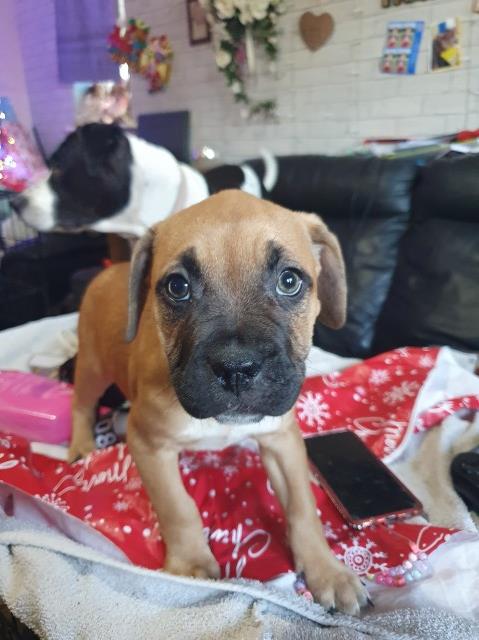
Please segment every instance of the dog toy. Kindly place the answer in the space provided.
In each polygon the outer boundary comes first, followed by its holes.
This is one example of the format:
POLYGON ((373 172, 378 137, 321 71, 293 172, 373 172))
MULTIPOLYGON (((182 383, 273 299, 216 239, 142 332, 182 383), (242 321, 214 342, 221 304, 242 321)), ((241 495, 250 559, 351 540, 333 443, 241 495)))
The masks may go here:
POLYGON ((54 444, 60 444, 68 441, 71 433, 71 405, 72 389, 70 385, 37 375, 18 371, 2 370, 0 374, 0 430, 25 438, 29 440, 54 444))

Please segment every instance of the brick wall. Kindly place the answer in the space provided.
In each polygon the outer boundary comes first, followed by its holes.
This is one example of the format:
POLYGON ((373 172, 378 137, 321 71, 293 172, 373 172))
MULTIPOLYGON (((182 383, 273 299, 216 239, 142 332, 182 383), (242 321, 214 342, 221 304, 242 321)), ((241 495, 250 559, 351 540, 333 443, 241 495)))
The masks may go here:
MULTIPOLYGON (((188 108, 192 114, 194 148, 208 144, 220 151, 225 160, 237 160, 256 154, 260 143, 277 153, 321 152, 330 153, 345 151, 366 136, 425 135, 479 126, 479 16, 471 13, 471 0, 430 0, 387 10, 379 9, 380 0, 289 0, 290 9, 282 19, 281 55, 276 76, 258 77, 253 82, 253 95, 278 97, 280 122, 276 124, 245 123, 216 69, 210 45, 189 46, 185 0, 126 0, 128 15, 144 18, 155 32, 168 32, 175 50, 174 71, 170 87, 165 93, 149 96, 144 79, 134 78, 134 105, 137 113, 188 108), (417 75, 410 77, 390 77, 378 73, 378 62, 384 42, 386 22, 395 19, 423 19, 428 24, 453 15, 463 18, 466 61, 462 70, 435 74, 427 73, 430 48, 429 31, 423 37, 417 75), (336 30, 328 44, 316 53, 310 53, 299 38, 297 24, 301 13, 308 9, 331 12, 336 20, 336 30)), ((15 7, 32 118, 47 151, 51 153, 73 124, 73 104, 71 86, 58 83, 53 0, 22 0, 2 0, 0 4, 0 41, 4 42, 1 31, 13 32, 4 16, 15 7)), ((20 78, 15 87, 17 108, 28 120, 28 104, 21 96, 21 66, 17 42, 12 38, 8 41, 11 54, 10 67, 2 66, 0 86, 6 86, 6 78, 20 78)))
POLYGON ((184 109, 191 110, 194 148, 207 143, 220 151, 225 160, 238 160, 255 154, 261 144, 278 153, 324 152, 333 153, 348 150, 364 137, 438 134, 467 127, 479 127, 479 15, 471 13, 471 0, 432 0, 385 10, 380 8, 380 0, 289 0, 290 9, 282 19, 281 57, 276 78, 257 78, 255 95, 278 96, 280 123, 266 125, 245 123, 224 84, 223 78, 216 70, 210 45, 190 46, 188 42, 186 8, 186 0, 126 0, 128 15, 142 18, 152 26, 153 33, 168 32, 175 50, 174 69, 170 86, 165 93, 149 96, 144 79, 134 78, 134 105, 137 113, 184 109), (390 20, 418 20, 426 20, 426 30, 422 42, 417 75, 408 77, 387 76, 379 73, 378 64, 385 37, 386 23, 390 20), (430 50, 430 24, 444 18, 462 16, 466 60, 462 70, 432 74, 427 72, 430 50), (310 53, 299 38, 297 23, 302 12, 310 9, 318 13, 327 9, 336 19, 336 30, 328 44, 316 53, 310 53))
MULTIPOLYGON (((14 0, 19 33, 32 119, 47 153, 52 152, 72 126, 74 120, 72 90, 71 85, 62 85, 58 81, 55 34, 54 1, 50 0, 14 0)), ((1 0, 1 5, 6 0, 1 0)))
POLYGON ((19 120, 27 128, 31 128, 31 116, 25 81, 25 77, 14 8, 14 0, 1 0, 0 5, 0 40, 2 55, 0 78, 0 96, 9 97, 19 120))

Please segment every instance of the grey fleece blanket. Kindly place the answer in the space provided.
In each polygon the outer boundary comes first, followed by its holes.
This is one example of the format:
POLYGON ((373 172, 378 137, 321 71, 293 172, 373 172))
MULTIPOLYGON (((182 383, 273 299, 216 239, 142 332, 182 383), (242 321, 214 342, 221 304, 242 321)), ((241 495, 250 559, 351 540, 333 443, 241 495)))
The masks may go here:
POLYGON ((382 614, 367 613, 361 619, 339 614, 329 614, 318 605, 310 604, 299 596, 289 596, 253 581, 212 581, 181 578, 132 566, 86 547, 43 525, 27 523, 14 517, 0 516, 0 597, 17 617, 45 640, 130 640, 134 638, 163 639, 286 640, 318 638, 322 640, 343 640, 369 638, 387 639, 470 640, 479 638, 479 626, 439 610, 427 609, 404 609, 382 614))

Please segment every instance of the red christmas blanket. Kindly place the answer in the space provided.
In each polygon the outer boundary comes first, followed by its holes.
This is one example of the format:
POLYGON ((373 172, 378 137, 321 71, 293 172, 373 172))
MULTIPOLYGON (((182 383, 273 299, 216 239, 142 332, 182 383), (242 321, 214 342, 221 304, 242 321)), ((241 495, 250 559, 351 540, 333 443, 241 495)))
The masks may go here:
MULTIPOLYGON (((441 385, 437 364, 440 349, 408 348, 386 353, 334 374, 313 377, 306 380, 295 407, 298 422, 305 435, 346 426, 357 433, 376 455, 388 461, 399 455, 415 432, 433 427, 446 416, 461 409, 479 409, 479 396, 472 393, 445 399, 438 391, 441 385)), ((94 453, 72 465, 31 452, 28 441, 6 434, 0 437, 0 481, 16 487, 30 495, 32 500, 41 500, 67 513, 73 526, 80 520, 100 532, 120 548, 133 563, 150 568, 161 568, 165 551, 156 519, 126 445, 119 444, 94 453)), ((225 576, 268 580, 293 569, 292 559, 286 543, 286 528, 283 514, 256 451, 246 447, 232 447, 223 451, 184 452, 179 462, 185 487, 197 504, 203 520, 205 534, 225 576)), ((359 532, 348 527, 321 488, 313 483, 312 487, 328 541, 335 554, 359 575, 389 585, 400 586, 428 574, 427 556, 449 539, 454 530, 423 524, 398 523, 374 526, 359 532)))

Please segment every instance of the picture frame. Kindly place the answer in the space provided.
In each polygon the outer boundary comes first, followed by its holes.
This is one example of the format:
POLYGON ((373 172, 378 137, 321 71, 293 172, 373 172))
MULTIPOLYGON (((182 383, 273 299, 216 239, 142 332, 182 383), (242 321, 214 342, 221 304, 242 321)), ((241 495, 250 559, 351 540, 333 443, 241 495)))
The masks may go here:
POLYGON ((380 72, 387 74, 411 75, 416 73, 416 68, 420 46, 425 26, 424 21, 391 21, 387 26, 386 39, 382 57, 380 63, 380 72))
POLYGON ((404 4, 411 4, 420 1, 420 0, 381 0, 381 7, 386 9, 392 7, 397 7, 404 4))
POLYGON ((200 0, 186 0, 189 40, 191 46, 194 46, 210 42, 211 36, 209 25, 206 19, 206 15, 199 1, 200 0))
POLYGON ((462 49, 461 42, 462 38, 461 29, 461 22, 459 18, 447 18, 440 22, 435 23, 432 28, 431 57, 430 64, 430 68, 432 72, 451 70, 461 68, 463 61, 462 49))

